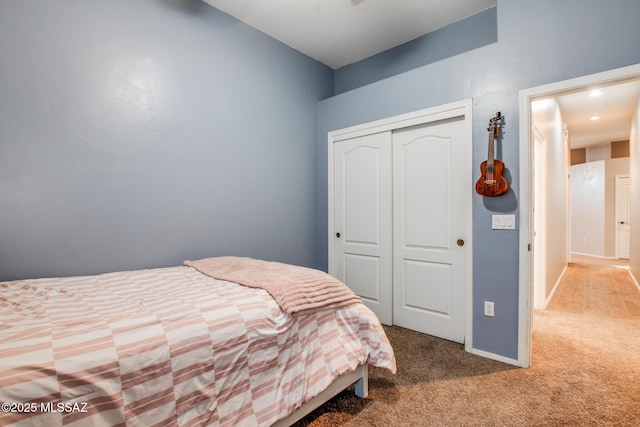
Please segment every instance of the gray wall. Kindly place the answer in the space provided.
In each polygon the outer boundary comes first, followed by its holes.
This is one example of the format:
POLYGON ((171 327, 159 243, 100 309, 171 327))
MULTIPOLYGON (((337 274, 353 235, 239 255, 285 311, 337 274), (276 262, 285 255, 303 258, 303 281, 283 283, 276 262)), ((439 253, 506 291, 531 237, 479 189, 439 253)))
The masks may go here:
POLYGON ((240 254, 312 266, 316 263, 317 101, 332 95, 334 71, 198 0, 22 0, 0 2, 0 280, 84 274, 179 264, 185 259, 227 254, 240 254))
POLYGON ((336 96, 320 103, 318 141, 319 173, 318 225, 319 265, 327 268, 327 132, 353 125, 468 98, 473 98, 474 144, 474 180, 479 174, 479 164, 486 158, 486 121, 500 110, 506 118, 503 143, 498 146, 498 155, 507 165, 506 175, 512 189, 502 197, 484 198, 476 194, 474 200, 473 344, 474 348, 514 359, 518 357, 518 328, 519 232, 491 231, 491 215, 497 213, 515 213, 519 219, 519 180, 518 95, 520 90, 640 62, 640 51, 637 46, 640 35, 637 19, 640 14, 640 3, 636 0, 619 0, 604 2, 597 0, 539 0, 499 0, 497 6, 498 42, 403 73, 336 96), (495 301, 495 317, 484 317, 482 306, 484 300, 495 301))
POLYGON ((496 8, 491 8, 451 24, 399 46, 353 64, 339 68, 335 73, 335 87, 336 95, 373 82, 453 56, 497 41, 496 8))

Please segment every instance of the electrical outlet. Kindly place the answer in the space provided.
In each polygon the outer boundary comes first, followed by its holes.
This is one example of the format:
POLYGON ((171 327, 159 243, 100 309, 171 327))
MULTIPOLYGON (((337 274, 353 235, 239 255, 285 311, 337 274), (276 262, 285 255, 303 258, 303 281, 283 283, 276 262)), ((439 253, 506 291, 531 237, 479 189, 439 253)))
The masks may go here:
POLYGON ((484 315, 487 316, 494 317, 494 302, 490 301, 484 301, 484 315))

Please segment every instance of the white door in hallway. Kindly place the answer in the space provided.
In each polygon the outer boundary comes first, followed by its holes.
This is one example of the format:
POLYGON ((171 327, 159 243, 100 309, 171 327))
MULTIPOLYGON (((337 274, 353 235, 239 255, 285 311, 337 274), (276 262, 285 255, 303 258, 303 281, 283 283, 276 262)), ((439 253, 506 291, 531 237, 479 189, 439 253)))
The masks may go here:
POLYGON ((615 210, 616 222, 617 258, 629 259, 630 253, 630 177, 626 176, 616 176, 615 181, 615 210))
POLYGON ((468 248, 463 241, 468 238, 466 217, 467 211, 467 186, 472 184, 465 181, 465 174, 460 171, 466 151, 465 125, 463 117, 395 131, 393 137, 393 163, 394 249, 393 324, 462 343, 465 337, 467 265, 468 248))

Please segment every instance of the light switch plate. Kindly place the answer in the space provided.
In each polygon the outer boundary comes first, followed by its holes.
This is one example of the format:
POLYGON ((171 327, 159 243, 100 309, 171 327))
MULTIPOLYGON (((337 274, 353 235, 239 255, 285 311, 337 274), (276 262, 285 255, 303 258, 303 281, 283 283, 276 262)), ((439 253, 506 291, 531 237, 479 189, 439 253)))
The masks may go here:
POLYGON ((492 229, 505 230, 515 230, 515 215, 492 215, 492 229))

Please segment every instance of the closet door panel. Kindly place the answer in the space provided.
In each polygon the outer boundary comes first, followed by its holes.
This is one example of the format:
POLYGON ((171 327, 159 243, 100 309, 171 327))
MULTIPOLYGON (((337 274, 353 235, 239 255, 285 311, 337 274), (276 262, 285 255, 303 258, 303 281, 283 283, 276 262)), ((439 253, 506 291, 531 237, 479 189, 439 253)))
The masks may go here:
POLYGON ((403 219, 404 225, 400 230, 406 247, 441 249, 450 249, 450 211, 451 207, 448 201, 451 190, 448 180, 448 166, 450 162, 450 138, 434 135, 427 139, 417 140, 402 147, 402 158, 400 176, 402 193, 399 198, 403 204, 403 219))
POLYGON ((402 268, 405 279, 405 291, 406 306, 418 310, 425 310, 434 313, 446 314, 451 312, 451 294, 448 288, 451 281, 451 266, 446 264, 411 260, 404 260, 402 268), (422 283, 431 283, 433 286, 418 286, 422 283))
POLYGON ((344 253, 344 282, 347 283, 351 290, 365 300, 376 302, 381 302, 381 289, 382 285, 380 275, 381 268, 379 256, 367 256, 358 254, 344 253), (376 284, 376 286, 371 285, 376 284))
POLYGON ((378 317, 382 324, 392 324, 392 243, 391 230, 392 226, 391 187, 391 132, 383 132, 336 142, 334 146, 334 237, 334 275, 348 285, 378 317))
POLYGON ((466 248, 457 245, 457 240, 466 236, 466 196, 468 192, 462 175, 456 167, 464 162, 465 126, 464 117, 426 124, 396 131, 393 137, 393 232, 394 245, 393 280, 393 323, 411 329, 458 342, 464 342, 466 299, 466 248))

